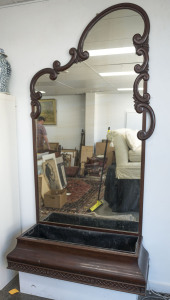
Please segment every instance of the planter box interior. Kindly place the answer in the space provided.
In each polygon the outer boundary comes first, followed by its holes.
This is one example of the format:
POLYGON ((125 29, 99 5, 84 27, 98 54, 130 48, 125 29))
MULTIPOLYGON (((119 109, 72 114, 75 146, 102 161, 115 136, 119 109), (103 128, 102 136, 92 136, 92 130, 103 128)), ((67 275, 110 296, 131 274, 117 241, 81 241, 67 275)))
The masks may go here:
POLYGON ((111 250, 122 251, 126 252, 135 253, 138 237, 128 235, 124 235, 111 233, 106 233, 87 230, 82 230, 78 229, 68 228, 58 226, 54 226, 42 224, 38 224, 26 232, 23 236, 28 238, 48 240, 66 243, 81 245, 91 247, 96 247, 111 250))

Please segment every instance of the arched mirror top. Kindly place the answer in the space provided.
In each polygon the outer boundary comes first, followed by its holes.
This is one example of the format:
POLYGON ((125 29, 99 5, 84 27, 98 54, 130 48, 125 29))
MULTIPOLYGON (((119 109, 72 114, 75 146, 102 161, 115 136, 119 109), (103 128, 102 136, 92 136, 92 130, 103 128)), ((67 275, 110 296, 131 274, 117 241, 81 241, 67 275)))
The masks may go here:
MULTIPOLYGON (((116 155, 114 175, 116 179, 124 180, 125 179, 131 184, 135 184, 134 198, 139 199, 139 203, 135 204, 138 208, 135 217, 136 227, 133 231, 132 223, 127 230, 118 222, 120 226, 114 231, 119 231, 120 227, 123 233, 127 231, 137 234, 141 234, 142 228, 143 193, 144 171, 144 141, 152 135, 155 125, 155 118, 154 113, 149 103, 150 96, 147 90, 147 84, 149 77, 148 72, 149 50, 148 41, 150 26, 148 17, 145 11, 140 7, 136 5, 128 3, 124 3, 112 6, 99 13, 87 26, 80 37, 77 49, 72 47, 69 52, 71 57, 68 63, 62 66, 58 60, 54 61, 53 68, 46 68, 37 72, 32 79, 30 86, 32 111, 31 116, 33 120, 34 153, 35 175, 35 181, 37 212, 37 221, 44 221, 40 213, 41 202, 39 198, 39 192, 40 188, 38 164, 37 159, 36 128, 36 119, 40 116, 44 101, 50 98, 54 98, 53 105, 56 105, 56 97, 61 98, 66 102, 66 96, 71 95, 75 95, 74 106, 78 104, 77 95, 80 95, 83 100, 79 106, 79 111, 85 113, 79 116, 80 121, 78 126, 83 126, 78 129, 86 129, 86 125, 82 125, 86 120, 86 116, 92 109, 87 106, 89 94, 96 94, 98 98, 92 100, 102 104, 100 109, 98 105, 99 114, 96 118, 99 130, 100 127, 99 115, 107 113, 102 108, 104 104, 102 103, 104 94, 109 109, 113 108, 109 98, 111 94, 116 95, 117 99, 124 99, 119 95, 124 88, 130 87, 126 92, 131 100, 131 105, 133 105, 132 97, 134 100, 134 107, 136 111, 141 118, 134 120, 141 125, 135 127, 138 139, 143 141, 142 148, 142 153, 140 149, 140 158, 130 176, 126 174, 122 173, 122 165, 118 170, 118 155, 116 155), (146 129, 146 115, 149 115, 150 125, 146 129), (41 92, 45 85, 47 92, 45 98, 41 92), (117 56, 113 54, 120 54, 120 51, 126 51, 117 56), (108 56, 109 51, 114 51, 108 56), (100 54, 104 49, 105 53, 100 54), (118 76, 123 74, 128 76, 118 76), (120 77, 124 78, 121 82, 120 77), (48 81, 52 83, 47 84, 48 81)), ((111 126, 111 131, 108 132, 106 143, 107 146, 108 140, 115 142, 114 137, 114 131, 125 126, 115 124, 110 118, 103 123, 103 136, 96 131, 96 141, 94 137, 92 143, 100 141, 97 138, 106 138, 107 129, 111 126)), ((74 140, 73 146, 70 142, 70 148, 61 136, 64 134, 63 128, 61 132, 57 131, 58 137, 60 136, 60 142, 64 148, 68 149, 76 147, 79 152, 81 152, 81 146, 86 144, 81 144, 80 149, 78 143, 78 136, 73 138, 72 136, 67 137, 67 141, 74 140)), ((128 109, 132 112, 133 108, 129 105, 126 109, 126 124, 128 116, 128 109)), ((65 125, 70 126, 69 121, 69 116, 67 113, 65 125)), ((58 118, 58 131, 60 127, 61 114, 58 118)), ((108 223, 105 229, 114 230, 108 223)), ((104 226, 95 221, 99 225, 94 225, 100 229, 104 226)), ((101 182, 103 177, 103 168, 100 174, 101 182)), ((76 166, 81 165, 80 157, 76 166)), ((108 150, 106 146, 105 151, 102 155, 106 154, 108 150)), ((114 117, 116 120, 116 109, 114 117)), ((87 225, 78 224, 83 227, 87 225)), ((99 190, 102 188, 99 183, 99 190)), ((65 224, 69 223, 66 219, 65 224)), ((91 221, 91 218, 85 222, 91 221)), ((116 224, 116 219, 113 220, 116 224)), ((83 140, 83 133, 81 137, 83 140)))
MULTIPOLYGON (((142 8, 137 5, 129 3, 123 3, 121 4, 114 5, 106 9, 100 13, 89 23, 85 29, 82 34, 78 45, 79 54, 81 58, 81 56, 83 52, 84 44, 86 38, 89 32, 94 26, 97 22, 103 18, 106 18, 110 13, 118 11, 122 16, 121 10, 130 10, 131 12, 135 12, 142 17, 142 18, 144 22, 144 28, 143 32, 139 33, 136 33, 133 37, 134 44, 139 45, 139 46, 147 42, 150 29, 150 26, 149 19, 146 13, 142 8)), ((88 55, 89 54, 84 54, 84 56, 88 55)))
POLYGON ((136 54, 143 57, 143 64, 137 64, 134 68, 135 72, 139 74, 134 83, 133 91, 134 93, 135 108, 138 113, 141 113, 145 111, 149 112, 151 122, 148 131, 141 130, 138 134, 138 139, 144 140, 151 136, 154 130, 155 124, 155 118, 154 113, 152 109, 149 105, 150 96, 147 92, 147 82, 149 78, 148 71, 148 61, 149 59, 148 54, 149 48, 148 44, 148 40, 150 28, 150 24, 148 16, 144 10, 139 6, 134 4, 128 3, 123 3, 114 5, 106 9, 97 15, 87 26, 84 30, 80 38, 77 49, 72 47, 69 51, 71 58, 69 62, 65 65, 61 66, 60 62, 56 60, 53 64, 53 68, 46 68, 39 71, 35 74, 31 81, 30 87, 30 91, 32 103, 33 110, 31 114, 32 119, 36 119, 40 114, 40 103, 37 101, 42 98, 41 92, 35 90, 35 86, 38 79, 44 74, 49 74, 49 78, 55 81, 59 74, 69 68, 74 64, 89 59, 89 52, 84 49, 84 43, 87 37, 92 29, 102 18, 107 17, 107 15, 113 12, 124 10, 129 10, 136 13, 140 15, 143 20, 144 24, 144 29, 142 33, 136 33, 133 37, 133 43, 136 50, 136 54), (138 86, 143 79, 145 86, 143 96, 141 96, 139 90, 138 86))

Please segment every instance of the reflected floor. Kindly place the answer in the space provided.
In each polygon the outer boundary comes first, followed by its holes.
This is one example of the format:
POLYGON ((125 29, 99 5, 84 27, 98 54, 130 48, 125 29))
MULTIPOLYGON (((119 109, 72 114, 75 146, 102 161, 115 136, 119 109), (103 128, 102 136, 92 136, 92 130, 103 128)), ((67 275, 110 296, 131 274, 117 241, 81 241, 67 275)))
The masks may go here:
POLYGON ((69 178, 68 180, 67 193, 70 194, 67 198, 66 203, 60 208, 46 207, 42 201, 42 205, 40 211, 40 221, 44 220, 49 214, 54 213, 76 214, 94 216, 98 217, 100 216, 116 220, 133 221, 139 222, 139 212, 130 212, 122 213, 113 212, 109 206, 108 202, 104 200, 105 185, 106 184, 102 183, 100 191, 100 198, 102 201, 104 203, 94 210, 95 211, 90 212, 90 208, 92 208, 96 203, 98 199, 100 182, 98 177, 97 180, 90 180, 90 178, 86 179, 74 178, 69 178))
MULTIPOLYGON (((95 211, 91 212, 84 212, 84 214, 88 216, 101 217, 99 216, 104 217, 108 219, 117 220, 129 221, 133 221, 138 222, 139 220, 139 213, 137 212, 131 212, 121 213, 113 212, 111 208, 110 208, 108 204, 105 200, 101 200, 103 201, 103 204, 98 207, 95 211)), ((54 212, 58 213, 61 212, 62 214, 62 211, 56 210, 52 208, 52 209, 47 208, 43 208, 41 211, 41 220, 43 220, 50 214, 48 213, 54 212)))
POLYGON ((137 212, 127 212, 123 214, 124 213, 119 213, 113 212, 111 208, 110 208, 108 204, 104 199, 103 201, 103 205, 102 205, 95 210, 96 211, 91 214, 98 215, 112 218, 113 219, 123 220, 132 221, 139 221, 139 213, 137 212))
MULTIPOLYGON (((92 206, 96 204, 98 198, 98 194, 100 182, 98 181, 76 178, 70 178, 69 181, 67 189, 67 193, 71 195, 67 195, 67 202, 60 208, 45 207, 42 202, 42 206, 40 210, 41 220, 42 220, 48 215, 53 212, 57 212, 75 214, 87 214, 92 206)), ((104 192, 105 188, 104 183, 102 183, 100 195, 100 199, 104 199, 104 192)))

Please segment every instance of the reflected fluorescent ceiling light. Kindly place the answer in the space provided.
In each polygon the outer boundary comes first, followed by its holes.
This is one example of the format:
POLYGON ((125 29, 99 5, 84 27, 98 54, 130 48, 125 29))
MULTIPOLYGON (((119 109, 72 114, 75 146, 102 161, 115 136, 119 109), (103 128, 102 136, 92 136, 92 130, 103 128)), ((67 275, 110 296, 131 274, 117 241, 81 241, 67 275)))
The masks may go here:
POLYGON ((91 57, 92 56, 98 56, 111 55, 124 54, 128 54, 135 53, 135 47, 123 47, 119 48, 115 48, 105 49, 92 50, 88 50, 88 51, 91 57))
POLYGON ((39 93, 45 94, 47 92, 43 91, 36 90, 36 92, 41 92, 39 93))
MULTIPOLYGON (((118 91, 132 91, 134 89, 132 88, 117 88, 118 91)), ((138 88, 138 90, 143 90, 143 88, 138 88)))
POLYGON ((99 75, 104 77, 109 76, 124 76, 131 75, 135 75, 137 74, 133 71, 124 71, 122 72, 109 72, 99 73, 99 75))

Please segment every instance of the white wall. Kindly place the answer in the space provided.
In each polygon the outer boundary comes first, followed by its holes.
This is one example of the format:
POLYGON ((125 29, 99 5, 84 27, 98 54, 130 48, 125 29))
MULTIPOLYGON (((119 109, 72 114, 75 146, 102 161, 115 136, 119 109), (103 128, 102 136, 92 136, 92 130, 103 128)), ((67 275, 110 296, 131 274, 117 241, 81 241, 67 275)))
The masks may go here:
POLYGON ((95 100, 96 94, 94 93, 86 93, 85 116, 85 145, 88 146, 94 146, 95 127, 95 100))
MULTIPOLYGON (((138 123, 141 122, 141 115, 136 113, 134 109, 134 106, 132 93, 114 94, 107 94, 101 93, 103 94, 93 93, 87 93, 86 96, 85 122, 86 144, 92 146, 106 138, 108 127, 112 130, 126 127, 127 116, 127 112, 134 112, 136 117, 135 122, 139 119, 138 123)), ((142 127, 142 122, 140 124, 140 130, 142 127)), ((133 119, 132 122, 133 124, 133 119)))
POLYGON ((20 212, 19 193, 18 170, 17 142, 16 133, 16 120, 15 99, 14 97, 0 93, 0 109, 1 115, 0 119, 1 137, 0 160, 0 226, 0 289, 2 289, 13 277, 17 273, 11 270, 7 270, 7 266, 6 255, 11 251, 12 251, 16 244, 16 238, 21 232, 20 212))
MULTIPOLYGON (((85 95, 58 95, 55 97, 47 97, 52 99, 56 99, 56 109, 57 113, 56 121, 57 125, 45 125, 48 137, 49 142, 58 142, 65 149, 79 149, 80 145, 81 137, 81 133, 82 129, 85 129, 85 95)), ((43 99, 47 99, 44 96, 43 99)))
MULTIPOLYGON (((29 83, 32 77, 39 69, 51 66, 54 60, 58 59, 63 64, 67 63, 69 56, 68 51, 72 46, 76 47, 82 31, 91 19, 99 12, 107 7, 117 3, 117 0, 50 0, 49 2, 45 2, 19 6, 0 10, 1 45, 7 53, 13 70, 10 88, 11 93, 16 96, 17 102, 17 116, 20 186, 20 196, 22 200, 21 213, 23 229, 27 228, 35 222, 34 185, 32 150, 32 133, 30 113, 29 83)), ((151 95, 151 103, 156 115, 156 128, 152 137, 147 141, 146 150, 145 187, 144 195, 143 242, 150 255, 150 263, 149 280, 150 288, 170 292, 170 257, 169 253, 170 245, 170 222, 169 214, 170 210, 169 181, 170 158, 169 151, 170 144, 169 121, 170 102, 169 95, 169 76, 170 62, 169 58, 170 38, 170 1, 168 0, 131 0, 131 2, 139 5, 145 9, 149 16, 151 25, 150 40, 150 62, 149 71, 150 75, 149 88, 149 92, 151 95)), ((86 286, 81 290, 82 294, 86 292, 86 286)), ((98 300, 98 292, 94 298, 98 300)))
MULTIPOLYGON (((107 131, 109 126, 113 130, 126 127, 127 116, 127 112, 135 112, 135 124, 139 118, 140 123, 139 129, 142 129, 141 115, 136 113, 134 109, 133 97, 132 93, 114 94, 108 94, 88 93, 85 95, 61 95, 45 97, 43 95, 43 99, 56 99, 56 125, 45 125, 49 142, 59 142, 62 147, 66 149, 72 149, 76 148, 79 149, 81 136, 81 130, 85 128, 85 137, 86 145, 92 145, 106 138, 107 131)), ((131 129, 137 129, 136 127, 131 129)))
MULTIPOLYGON (((135 113, 132 93, 124 94, 108 94, 88 93, 85 95, 61 95, 45 97, 43 95, 43 99, 56 99, 56 125, 45 125, 47 132, 49 142, 59 142, 62 147, 66 149, 74 149, 75 147, 79 150, 81 134, 81 130, 85 129, 86 140, 86 145, 92 145, 106 138, 107 130, 110 125, 111 130, 127 127, 126 126, 127 111, 134 111, 136 117, 140 119, 141 115, 135 113)), ((142 124, 140 126, 141 129, 142 124)))
POLYGON ((134 105, 132 95, 131 93, 127 94, 97 94, 96 92, 95 103, 95 143, 101 141, 101 140, 106 138, 108 128, 109 126, 111 130, 113 130, 126 127, 126 117, 127 111, 133 111, 134 109, 134 105))

